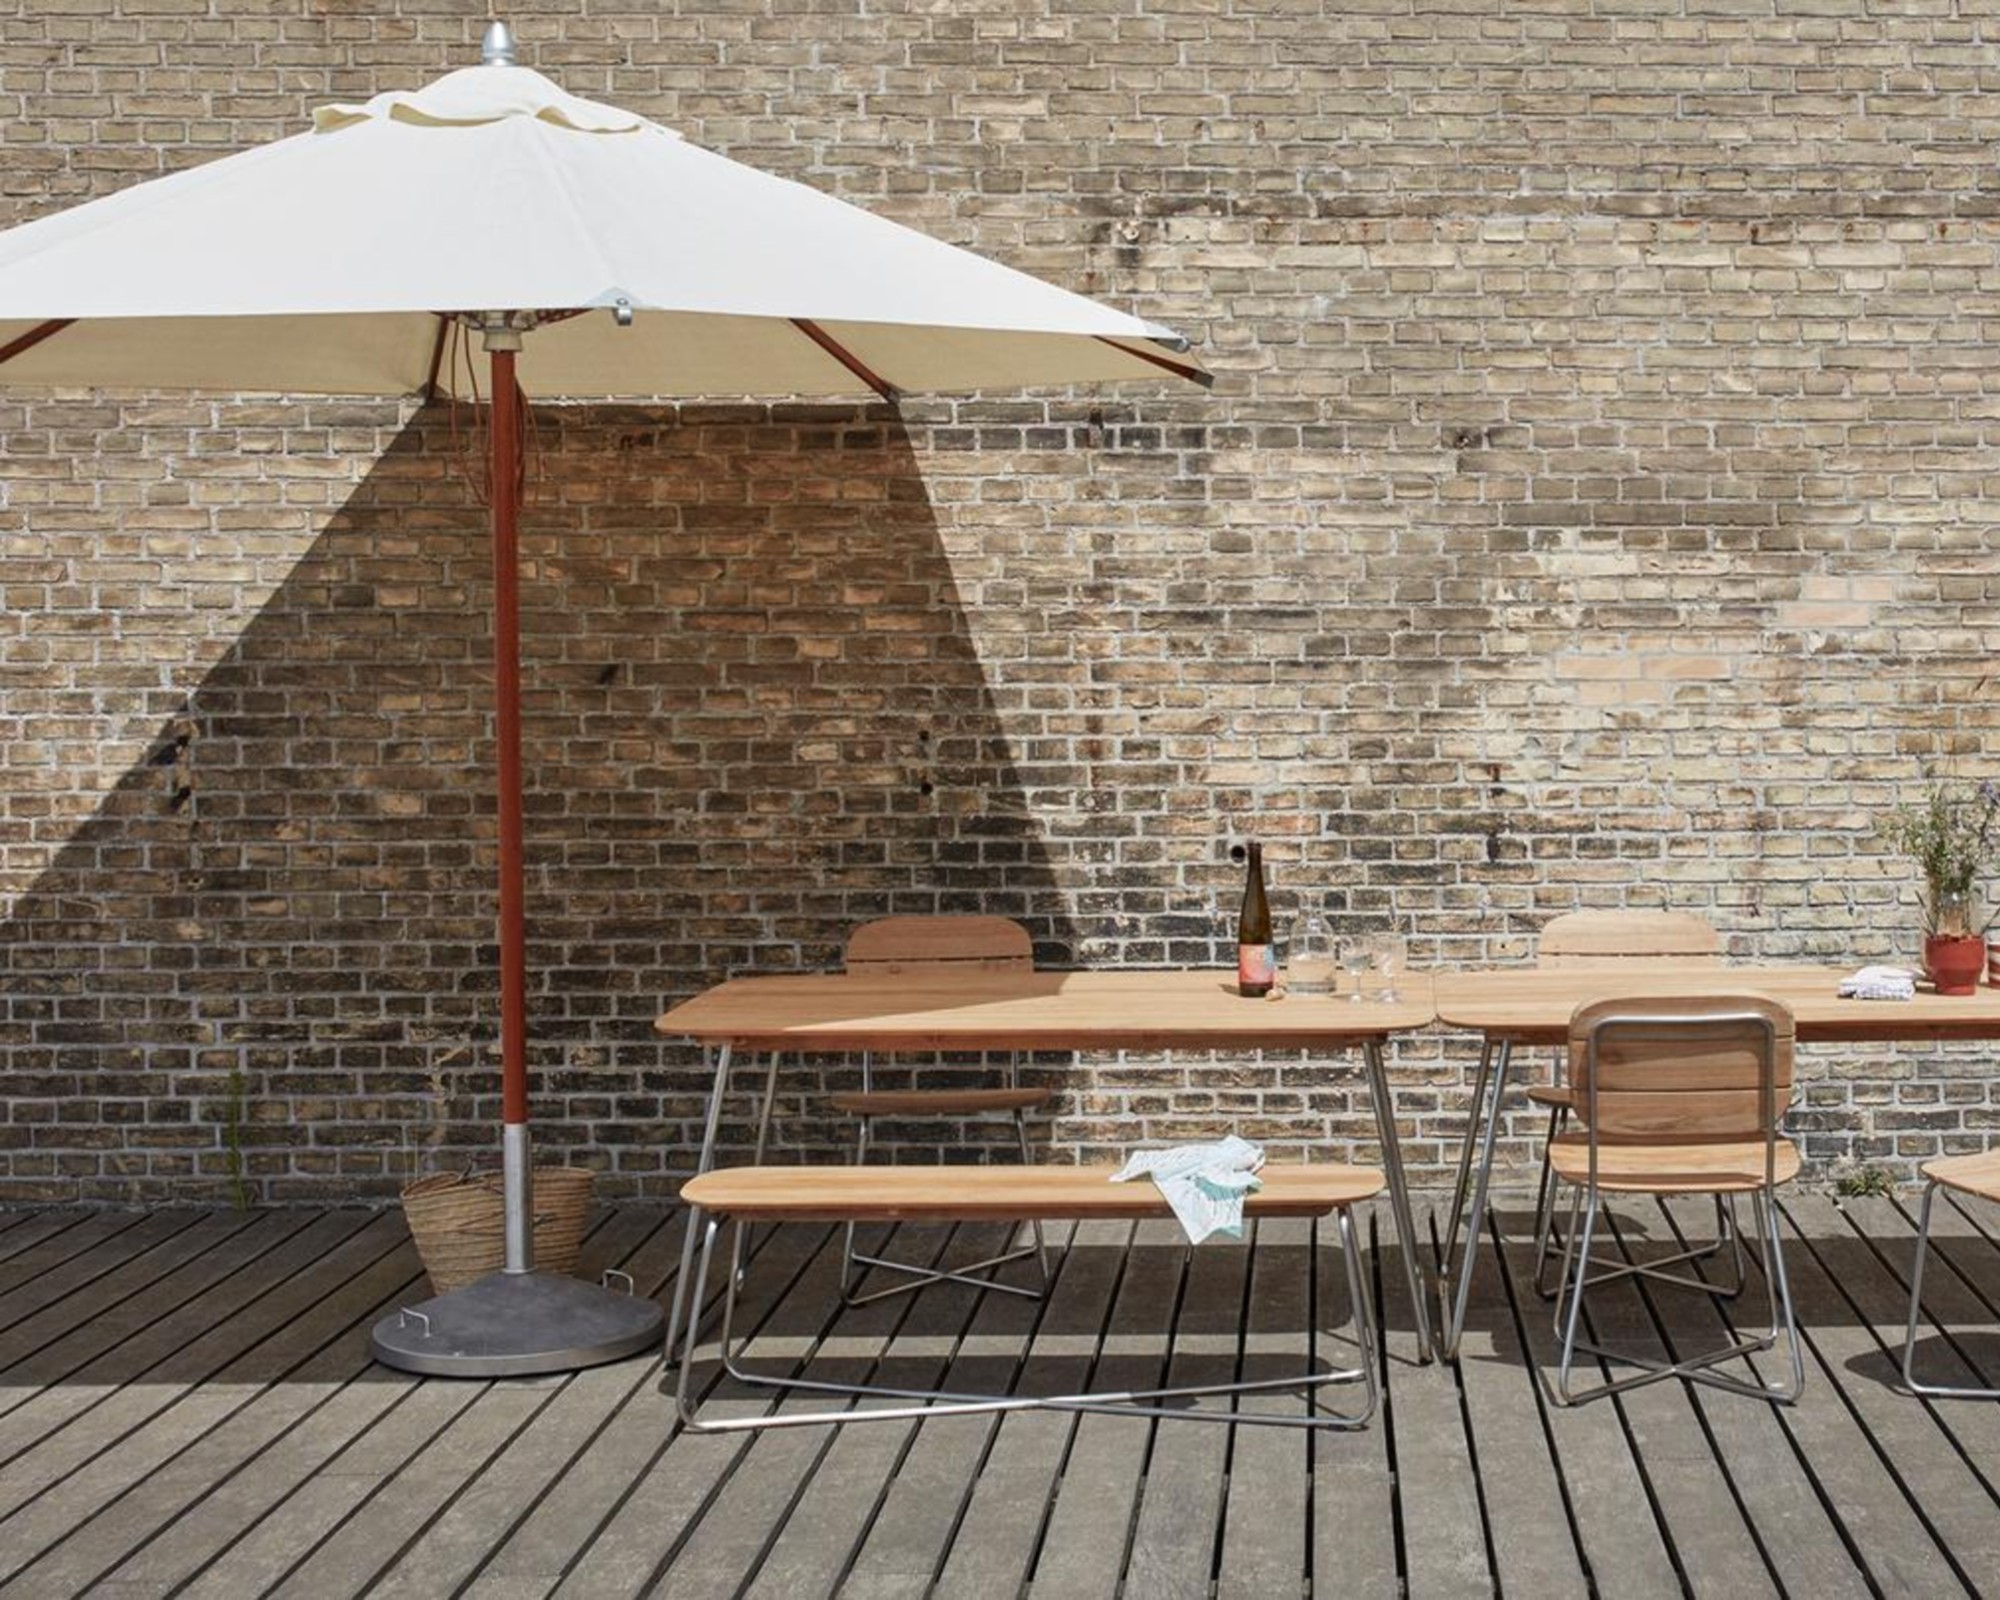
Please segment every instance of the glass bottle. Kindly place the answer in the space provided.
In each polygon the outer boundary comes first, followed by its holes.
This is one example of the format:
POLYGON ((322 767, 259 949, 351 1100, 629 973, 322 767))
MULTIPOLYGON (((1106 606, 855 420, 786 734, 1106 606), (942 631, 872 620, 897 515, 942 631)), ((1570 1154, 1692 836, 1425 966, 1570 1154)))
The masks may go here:
POLYGON ((1275 984, 1276 968, 1269 907, 1264 881, 1261 846, 1252 842, 1247 848, 1248 861, 1246 885, 1238 922, 1238 985, 1241 996, 1254 998, 1268 995, 1275 984))

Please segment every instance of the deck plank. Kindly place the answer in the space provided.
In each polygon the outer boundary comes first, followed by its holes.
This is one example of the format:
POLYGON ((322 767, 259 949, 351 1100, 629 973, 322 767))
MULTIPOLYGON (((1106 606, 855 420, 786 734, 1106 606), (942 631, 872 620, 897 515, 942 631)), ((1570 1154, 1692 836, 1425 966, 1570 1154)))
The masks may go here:
MULTIPOLYGON (((675 1432, 673 1403, 656 1395, 620 1412, 611 1481, 625 1485, 587 1543, 561 1571, 558 1593, 587 1598, 644 1594, 666 1568, 678 1584, 701 1582, 703 1565, 741 1575, 754 1568, 805 1473, 831 1438, 827 1429, 783 1429, 760 1435, 675 1432), (725 1494, 762 1511, 710 1518, 725 1494), (712 1539, 705 1555, 687 1547, 701 1533, 712 1539), (768 1450, 762 1463, 745 1477, 746 1466, 758 1450, 768 1450)), ((858 1351, 878 1350, 908 1306, 890 1300, 849 1312, 839 1303, 840 1231, 816 1225, 783 1225, 776 1229, 777 1247, 789 1253, 775 1267, 762 1255, 745 1285, 746 1294, 780 1295, 765 1316, 749 1325, 741 1361, 745 1370, 793 1377, 810 1363, 818 1376, 867 1371, 867 1364, 849 1359, 858 1351)), ((735 1383, 715 1364, 712 1334, 698 1354, 696 1395, 706 1416, 750 1416, 826 1403, 800 1398, 780 1402, 779 1391, 735 1383)), ((916 1250, 919 1229, 901 1229, 887 1236, 893 1249, 905 1253, 916 1250)), ((927 1230, 933 1248, 942 1247, 944 1230, 927 1230)), ((502 1571, 526 1570, 518 1559, 502 1571)))
POLYGON ((222 1214, 203 1220, 214 1224, 185 1229, 64 1301, 15 1325, 0 1337, 0 1386, 23 1397, 35 1388, 59 1382, 178 1309, 311 1224, 315 1218, 305 1212, 267 1212, 257 1216, 222 1214))
MULTIPOLYGON (((227 1231, 231 1220, 223 1215, 183 1211, 163 1211, 145 1215, 99 1239, 88 1225, 67 1231, 28 1251, 0 1270, 0 1280, 12 1279, 0 1294, 0 1338, 30 1327, 25 1348, 32 1349, 46 1333, 37 1338, 31 1325, 51 1323, 50 1312, 74 1303, 88 1308, 107 1294, 116 1295, 120 1280, 148 1255, 170 1245, 176 1236, 195 1229, 212 1238, 219 1231, 227 1231)), ((19 1359, 19 1349, 6 1359, 19 1359)))
MULTIPOLYGON (((1207 1600, 1220 1539, 1231 1432, 1219 1426, 1155 1422, 1127 1567, 1127 1587, 1157 1600, 1207 1600)), ((1194 1248, 1179 1312, 1174 1325, 1166 1383, 1173 1388, 1235 1380, 1242 1356, 1242 1319, 1249 1278, 1250 1246, 1211 1240, 1194 1248)), ((1205 1412, 1226 1412, 1228 1404, 1202 1398, 1191 1403, 1205 1412)))
MULTIPOLYGON (((1396 1484, 1387 1459, 1387 1430, 1380 1418, 1366 1431, 1317 1433, 1313 1438, 1311 1499, 1308 1510, 1313 1593, 1345 1600, 1395 1600, 1402 1591, 1396 1511, 1396 1484)), ((1350 1338, 1330 1336, 1328 1330, 1345 1328, 1351 1316, 1334 1228, 1320 1224, 1313 1320, 1320 1358, 1342 1365, 1355 1359, 1350 1338)), ((1384 1260, 1372 1243, 1387 1224, 1384 1208, 1372 1207, 1356 1211, 1357 1234, 1367 1247, 1368 1288, 1378 1341, 1378 1376, 1389 1381, 1381 1351, 1384 1295, 1403 1293, 1400 1282, 1383 1277, 1384 1260)))
MULTIPOLYGON (((1587 1594, 1588 1584, 1559 1475, 1548 1446, 1545 1399, 1526 1360, 1511 1286, 1526 1299, 1525 1315, 1545 1316, 1544 1305, 1527 1285, 1509 1286, 1495 1251, 1483 1250, 1477 1259, 1457 1366, 1492 1546, 1495 1579, 1503 1592, 1551 1600, 1587 1594)), ((1501 1227, 1526 1232, 1533 1224, 1526 1210, 1499 1217, 1501 1227)))
MULTIPOLYGON (((743 1594, 768 1600, 801 1600, 832 1594, 840 1587, 912 1444, 916 1423, 901 1420, 833 1429, 825 1452, 797 1494, 743 1594)), ((854 1365, 862 1369, 858 1378, 841 1380, 908 1388, 934 1387, 974 1313, 979 1296, 961 1285, 946 1285, 894 1299, 907 1303, 901 1320, 889 1338, 854 1365)), ((861 1399, 852 1410, 889 1409, 902 1403, 861 1399)), ((964 1248, 952 1248, 949 1255, 965 1259, 964 1248)), ((721 1501, 708 1514, 723 1515, 721 1501)))
POLYGON ((36 1513, 36 1522, 61 1534, 67 1519, 63 1510, 114 1492, 254 1397, 260 1386, 283 1375, 311 1314, 344 1304, 354 1291, 348 1271, 393 1249, 401 1219, 380 1219, 356 1228, 354 1215, 326 1214, 233 1278, 108 1355, 103 1373, 81 1372, 69 1382, 39 1391, 35 1398, 0 1420, 0 1540, 23 1538, 20 1513, 73 1473, 88 1472, 36 1513))
MULTIPOLYGON (((920 1424, 881 1507, 842 1584, 841 1593, 857 1600, 916 1600, 932 1591, 972 1494, 979 1471, 1003 1419, 992 1416, 930 1418, 920 1424)), ((980 1297, 971 1327, 941 1379, 941 1387, 959 1393, 1007 1394, 1015 1391, 1029 1344, 1045 1314, 1046 1303, 991 1292, 980 1297)), ((1023 1231, 970 1229, 983 1257, 1032 1236, 1023 1231)), ((1060 1268, 1067 1225, 1045 1226, 1052 1272, 1060 1268)), ((1016 1263, 1005 1270, 1014 1283, 1033 1283, 1032 1263, 1016 1263)))
MULTIPOLYGON (((1918 1521, 1848 1414, 1835 1389, 1808 1350, 1804 1392, 1790 1408, 1700 1386, 1694 1392, 1786 1591, 1826 1597, 1863 1594, 1921 1552, 1937 1569, 1938 1595, 1959 1591, 1918 1521), (1864 1545, 1868 1569, 1859 1566, 1848 1539, 1864 1545)), ((1647 1293, 1666 1326, 1670 1343, 1679 1359, 1711 1350, 1761 1325, 1769 1302, 1756 1273, 1735 1310, 1704 1294, 1670 1290, 1647 1293)), ((1683 1242, 1713 1236, 1713 1209, 1704 1201, 1667 1202, 1683 1242)), ((1783 1378, 1785 1355, 1781 1348, 1722 1368, 1770 1384, 1783 1378)))
MULTIPOLYGON (((675 1433, 674 1400, 662 1387, 663 1369, 654 1361, 577 1461, 501 1540, 474 1582, 478 1594, 545 1594, 573 1575, 579 1593, 640 1593, 744 1443, 744 1438, 675 1433)), ((822 1226, 767 1229, 756 1243, 744 1292, 742 1330, 756 1360, 798 1338, 815 1338, 823 1326, 837 1268, 832 1232, 822 1226)), ((704 1359, 707 1374, 693 1391, 697 1399, 727 1409, 736 1404, 714 1386, 720 1370, 704 1359)))
MULTIPOLYGON (((1230 1447, 1215 1591, 1220 1600, 1301 1594, 1307 1578, 1311 1433, 1290 1428, 1248 1427, 1236 1429, 1230 1447)), ((1307 1369, 1317 1359, 1338 1366, 1352 1359, 1335 1348, 1315 1352, 1311 1271, 1316 1225, 1309 1219, 1271 1219, 1253 1225, 1254 1241, 1240 1375, 1245 1380, 1281 1377, 1307 1369)), ((1298 1391, 1245 1394, 1235 1408, 1242 1414, 1302 1415, 1306 1402, 1298 1391)), ((1310 1392, 1318 1404, 1347 1409, 1359 1404, 1360 1386, 1330 1385, 1310 1392)), ((1337 1237, 1333 1223, 1320 1224, 1337 1237)))
MULTIPOLYGON (((568 1377, 431 1381, 379 1369, 384 1384, 405 1391, 404 1396, 267 1512, 248 1539, 233 1545, 195 1577, 187 1592, 194 1595, 286 1594, 320 1596, 361 1593, 452 1502, 453 1496, 560 1392, 568 1377)), ((619 1263, 650 1233, 648 1217, 623 1218, 614 1212, 585 1238, 577 1272, 588 1277, 619 1263)))
MULTIPOLYGON (((2000 1589, 2000 1404, 1917 1403, 1893 1388, 1914 1232, 1913 1200, 1830 1200, 1789 1194, 1788 1256, 1807 1344, 1807 1393, 1795 1409, 1669 1381, 1569 1411, 1549 1404, 1537 1381, 1553 1364, 1548 1304, 1533 1296, 1525 1205, 1501 1205, 1507 1248, 1480 1261, 1464 1350, 1456 1365, 1415 1367, 1406 1310, 1389 1295, 1388 1417, 1363 1434, 1320 1436, 1053 1412, 713 1437, 677 1433, 652 1360, 500 1385, 417 1379, 368 1362, 368 1327, 422 1284, 399 1218, 355 1213, 190 1214, 152 1232, 130 1215, 0 1213, 0 1263, 62 1272, 15 1301, 17 1338, 0 1388, 0 1597, 469 1594, 478 1600, 631 1594, 903 1597, 1368 1595, 1502 1592, 1558 1600, 1584 1593, 1843 1596, 2000 1589)), ((836 1229, 780 1227, 760 1240, 744 1306, 755 1361, 871 1374, 989 1388, 1145 1387, 1165 1372, 1224 1377, 1297 1358, 1315 1325, 1322 1359, 1343 1360, 1344 1287, 1326 1223, 1310 1275, 1304 1224, 1267 1222, 1248 1246, 1202 1247, 1188 1262, 1172 1223, 1080 1229, 1047 1304, 941 1289, 857 1313, 835 1309, 836 1229)), ((1944 1381, 2000 1381, 2000 1215, 1941 1203, 1923 1328, 1926 1369, 1944 1381)), ((1710 1347, 1761 1310, 1755 1266, 1750 1296, 1725 1319, 1708 1297, 1652 1285, 1604 1286, 1589 1303, 1594 1336, 1642 1354, 1710 1347)), ((674 1223, 638 1208, 608 1212, 591 1250, 629 1258, 658 1294, 677 1265, 674 1223)), ((1641 1256, 1712 1225, 1707 1205, 1620 1201, 1616 1245, 1641 1256)), ((775 1395, 720 1382, 707 1402, 720 1410, 768 1411, 775 1395)), ((1243 1408, 1295 1409, 1285 1393, 1236 1401, 1243 1408)))
MULTIPOLYGON (((1412 1316, 1401 1296, 1391 1289, 1386 1314, 1385 1349, 1391 1376, 1390 1402, 1383 1412, 1396 1476, 1399 1526, 1403 1529, 1404 1580, 1410 1600, 1481 1593, 1491 1589, 1485 1517, 1467 1438, 1455 1364, 1442 1360, 1419 1364, 1412 1316)), ((1384 1276, 1392 1285, 1401 1279, 1391 1246, 1385 1250, 1384 1276)))
MULTIPOLYGON (((1030 1593, 1039 1600, 1086 1600, 1117 1595, 1125 1568, 1128 1535, 1137 1502, 1152 1428, 1144 1418, 1086 1414, 1077 1418, 1030 1578, 1030 1593)), ((1168 1356, 1168 1330, 1184 1272, 1184 1237, 1175 1223, 1148 1220, 1135 1227, 1125 1271, 1105 1324, 1094 1387, 1120 1391, 1158 1386, 1168 1356)))
MULTIPOLYGON (((1683 1588, 1671 1554, 1670 1533, 1654 1511, 1642 1462, 1624 1423, 1620 1402, 1613 1400, 1577 1407, 1549 1406, 1546 1413, 1551 1448, 1564 1485, 1578 1543, 1597 1591, 1613 1590, 1622 1598, 1681 1596, 1683 1588)), ((1533 1291, 1534 1253, 1530 1230, 1509 1226, 1502 1236, 1504 1263, 1534 1379, 1552 1390, 1558 1367, 1558 1344, 1547 1310, 1533 1291)), ((1594 1360, 1579 1360, 1578 1383, 1598 1381, 1602 1376, 1594 1360)))
MULTIPOLYGON (((1667 1529, 1671 1551, 1695 1594, 1722 1593, 1739 1600, 1778 1594, 1777 1583, 1686 1383, 1664 1381, 1638 1386, 1615 1401, 1642 1465, 1659 1521, 1667 1529)), ((1627 1279, 1591 1291, 1586 1303, 1594 1342, 1661 1362, 1672 1357, 1649 1303, 1636 1282, 1627 1279)), ((1606 1240, 1610 1260, 1632 1263, 1674 1252, 1671 1243, 1661 1243, 1658 1218, 1643 1201, 1615 1208, 1606 1240)), ((1613 1364, 1609 1375, 1617 1377, 1630 1370, 1613 1364)), ((1691 1265, 1670 1270, 1691 1272, 1691 1265)))
MULTIPOLYGON (((1045 1508, 1051 1499, 1078 1420, 1074 1413, 1026 1412, 1006 1415, 999 1424, 937 1584, 938 1600, 982 1600, 985 1596, 1020 1593, 1035 1557, 1045 1508)), ((1121 1274, 1132 1223, 1099 1221, 1083 1224, 1070 1235, 1046 1313, 1035 1327, 1020 1385, 1028 1392, 1074 1393, 1091 1385, 1106 1316, 1121 1274)))
MULTIPOLYGON (((2000 1404, 1943 1402, 1915 1403, 1901 1391, 1900 1365, 1908 1300, 1907 1278, 1889 1264, 1910 1262, 1915 1242, 1914 1223, 1886 1198, 1861 1197, 1835 1205, 1819 1197, 1802 1197, 1787 1206, 1806 1233, 1810 1270, 1793 1274, 1800 1310, 1812 1341, 1914 1503, 1977 1589, 1982 1575, 2000 1572, 2000 1404)), ((1954 1273, 1933 1268, 1926 1274, 1926 1302, 1949 1318, 1983 1326, 1989 1348, 1996 1344, 1994 1311, 1954 1273)), ((1986 1382, 1948 1348, 1924 1347, 1920 1332, 1920 1380, 1968 1384, 1986 1382)))
MULTIPOLYGON (((574 1466, 608 1419, 655 1370, 651 1354, 577 1372, 556 1383, 557 1395, 540 1408, 532 1420, 396 1558, 367 1584, 371 1596, 428 1598, 453 1592, 474 1576, 497 1540, 527 1512, 558 1475, 574 1466)), ((683 1220, 633 1211, 619 1214, 636 1224, 634 1235, 608 1242, 593 1238, 598 1260, 630 1274, 640 1294, 657 1299, 677 1273, 683 1220)))

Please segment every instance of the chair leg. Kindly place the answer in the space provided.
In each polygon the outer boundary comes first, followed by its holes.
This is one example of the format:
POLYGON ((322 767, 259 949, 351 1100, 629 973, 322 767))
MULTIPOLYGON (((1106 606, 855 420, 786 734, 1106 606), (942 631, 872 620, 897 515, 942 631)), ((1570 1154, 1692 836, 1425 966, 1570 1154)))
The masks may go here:
MULTIPOLYGON (((850 1221, 844 1226, 841 1268, 839 1282, 839 1299, 850 1308, 858 1303, 854 1293, 860 1278, 858 1266, 861 1259, 855 1248, 856 1224, 850 1221)), ((858 1119, 858 1129, 854 1160, 856 1166, 866 1164, 870 1144, 871 1120, 864 1112, 858 1119)), ((864 1066, 864 1084, 868 1080, 864 1066)))
MULTIPOLYGON (((1557 1326, 1562 1338, 1556 1388, 1557 1401, 1566 1406, 1579 1403, 1572 1389, 1571 1379, 1582 1307, 1589 1274, 1590 1250, 1600 1206, 1600 1199, 1593 1186, 1589 1193, 1580 1231, 1575 1224, 1578 1203, 1573 1202, 1571 1227, 1566 1232, 1561 1283, 1568 1293, 1567 1314, 1559 1295, 1557 1302, 1557 1326)), ((1577 1200, 1586 1198, 1580 1188, 1577 1200)))
POLYGON ((1336 1215, 1349 1299, 1350 1315, 1354 1324, 1359 1361, 1358 1366, 1364 1387, 1362 1408, 1357 1412, 1339 1417, 1334 1425, 1352 1429, 1366 1428, 1378 1411, 1380 1398, 1379 1360, 1376 1347, 1373 1309, 1366 1282, 1366 1273, 1352 1217, 1352 1207, 1342 1206, 1336 1215))
POLYGON ((1921 1204, 1919 1230, 1911 1279, 1910 1302, 1901 1368, 1904 1387, 1912 1394, 1928 1398, 1967 1399, 2000 1399, 2000 1388, 1927 1384, 1919 1381, 1914 1374, 1915 1349, 1920 1318, 1922 1285, 1929 1240, 1932 1210, 1939 1186, 1935 1181, 1927 1182, 1921 1204))
MULTIPOLYGON (((1041 1294, 1045 1296, 1051 1285, 1052 1277, 1049 1264, 1048 1249, 1042 1219, 1036 1218, 1030 1222, 1034 1239, 1034 1258, 1038 1268, 1041 1294)), ((1024 1111, 1018 1109, 1013 1113, 1020 1159, 1024 1167, 1033 1164, 1024 1111)), ((1018 1069, 1011 1075, 1018 1083, 1018 1069)))
MULTIPOLYGON (((992 1256, 949 1269, 919 1266, 908 1262, 861 1253, 855 1249, 855 1223, 845 1224, 840 1292, 841 1302, 851 1309, 935 1284, 952 1283, 1038 1301, 1047 1293, 1052 1281, 1044 1226, 1039 1219, 1031 1221, 1034 1244, 1004 1250, 992 1256), (993 1274, 1006 1265, 1032 1257, 1038 1263, 1039 1285, 1023 1286, 997 1281, 993 1274), (863 1293, 856 1292, 867 1267, 900 1274, 912 1280, 863 1293)), ((1014 1111, 1018 1148, 1024 1164, 1032 1164, 1024 1113, 1014 1111)), ((866 1163, 870 1140, 871 1121, 863 1115, 857 1145, 856 1164, 866 1163)))
MULTIPOLYGON (((1711 1352, 1682 1361, 1658 1360, 1606 1348, 1577 1337, 1582 1298, 1586 1288, 1627 1276, 1650 1276, 1673 1285, 1720 1292, 1703 1282, 1627 1265, 1592 1273, 1590 1247, 1598 1208, 1594 1198, 1576 1251, 1565 1248, 1560 1286, 1567 1299, 1558 1298, 1557 1327, 1564 1337, 1555 1395, 1560 1405, 1575 1405, 1674 1376, 1736 1393, 1789 1405, 1803 1392, 1803 1357, 1779 1232, 1781 1223, 1774 1193, 1759 1188, 1752 1210, 1761 1229, 1771 1316, 1770 1329, 1711 1352), (1781 1337, 1786 1341, 1789 1372, 1785 1382, 1767 1385, 1711 1370, 1721 1362, 1770 1350, 1781 1337), (1574 1357, 1578 1350, 1641 1370, 1578 1394, 1571 1382, 1574 1357)), ((1725 1211, 1718 1198, 1718 1222, 1735 1232, 1734 1205, 1725 1211)), ((1719 1239, 1715 1245, 1674 1259, 1715 1253, 1726 1241, 1719 1239)))
POLYGON ((1553 1215, 1556 1197, 1557 1181, 1552 1167, 1550 1147, 1567 1123, 1568 1107, 1552 1106, 1550 1112, 1538 1182, 1535 1221, 1536 1234, 1535 1281, 1537 1292, 1545 1300, 1553 1297, 1557 1288, 1545 1282, 1546 1267, 1553 1240, 1553 1215))

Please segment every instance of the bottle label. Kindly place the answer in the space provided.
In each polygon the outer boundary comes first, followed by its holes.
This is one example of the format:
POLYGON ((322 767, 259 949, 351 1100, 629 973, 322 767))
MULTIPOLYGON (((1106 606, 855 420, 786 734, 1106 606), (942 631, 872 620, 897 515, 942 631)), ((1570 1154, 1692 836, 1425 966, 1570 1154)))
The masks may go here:
POLYGON ((1276 966, 1274 945, 1268 944, 1246 944, 1238 946, 1238 987, 1253 994, 1266 991, 1276 983, 1276 966))

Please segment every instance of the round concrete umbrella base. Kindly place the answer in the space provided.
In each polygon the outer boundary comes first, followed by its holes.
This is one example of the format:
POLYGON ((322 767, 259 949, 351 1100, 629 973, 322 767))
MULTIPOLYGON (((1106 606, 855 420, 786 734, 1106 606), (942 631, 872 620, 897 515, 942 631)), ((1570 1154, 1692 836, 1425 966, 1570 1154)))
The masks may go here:
POLYGON ((571 1371, 657 1349, 663 1338, 663 1313, 658 1303, 552 1273, 501 1271, 470 1285, 386 1316, 373 1329, 370 1350, 377 1361, 397 1369, 429 1376, 491 1378, 571 1371))

